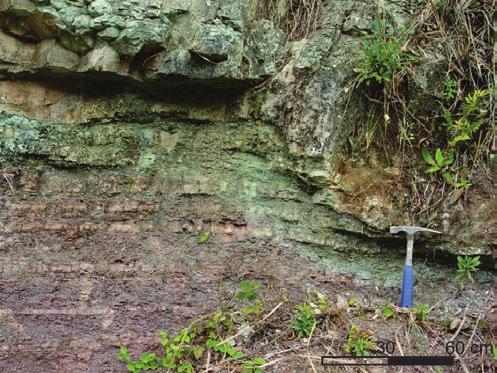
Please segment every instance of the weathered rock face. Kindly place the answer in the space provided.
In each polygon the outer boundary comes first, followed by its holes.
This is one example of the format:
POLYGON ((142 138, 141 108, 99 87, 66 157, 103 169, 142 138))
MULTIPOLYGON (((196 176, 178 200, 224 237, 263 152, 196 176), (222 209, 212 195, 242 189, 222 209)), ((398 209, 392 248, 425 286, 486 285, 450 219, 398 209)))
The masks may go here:
MULTIPOLYGON (((372 156, 364 162, 345 158, 341 151, 352 120, 360 120, 347 105, 347 93, 361 54, 359 46, 377 9, 370 2, 333 0, 321 3, 321 28, 304 38, 290 42, 276 20, 288 14, 287 1, 272 1, 277 16, 264 13, 266 1, 192 0, 93 0, 0 0, 0 220, 0 248, 8 292, 0 278, 1 302, 13 302, 19 309, 0 309, 2 324, 0 356, 18 371, 35 366, 36 349, 25 330, 57 315, 56 342, 46 342, 53 357, 59 347, 69 356, 45 370, 117 371, 113 346, 133 339, 140 331, 171 327, 217 302, 210 290, 224 280, 235 282, 245 274, 278 279, 291 272, 292 287, 322 268, 306 261, 304 270, 294 248, 303 247, 321 260, 331 253, 357 258, 375 256, 378 281, 386 280, 387 261, 402 253, 403 241, 398 240, 399 251, 392 252, 388 226, 409 223, 406 201, 406 186, 399 167, 385 167, 372 156), (84 339, 65 340, 85 333, 73 330, 79 319, 87 319, 89 331, 84 339), (197 236, 208 229, 212 236, 205 252, 196 242, 197 236), (260 266, 257 257, 261 253, 269 259, 260 266), (141 322, 143 311, 155 315, 141 322), (37 314, 37 302, 48 309, 37 314), (20 299, 30 299, 22 309, 20 299), (114 323, 122 317, 127 325, 114 323)), ((430 247, 448 252, 480 254, 493 266, 497 242, 497 201, 476 195, 463 206, 449 200, 446 214, 437 221, 445 236, 430 247)), ((407 16, 396 2, 384 2, 400 21, 407 16)), ((152 334, 135 343, 153 343, 152 334)), ((495 167, 489 175, 497 185, 495 167)))
POLYGON ((210 80, 209 84, 215 88, 215 80, 223 81, 224 90, 228 81, 235 86, 248 86, 274 73, 283 52, 284 34, 270 22, 258 18, 258 1, 241 2, 192 0, 186 1, 108 1, 104 0, 86 1, 14 1, 2 1, 0 9, 2 16, 0 23, 0 72, 19 74, 28 71, 32 74, 71 74, 71 79, 87 79, 88 74, 100 74, 110 79, 128 82, 152 82, 156 85, 163 84, 162 90, 191 83, 191 80, 210 80), (259 39, 264 43, 253 43, 259 39))
MULTIPOLYGON (((273 211, 259 208, 259 192, 255 191, 246 204, 246 213, 266 211, 255 218, 274 222, 268 230, 282 239, 296 220, 303 235, 288 233, 286 239, 325 245, 335 249, 333 237, 339 232, 387 238, 389 225, 409 223, 405 199, 407 190, 398 167, 383 167, 373 156, 365 163, 344 158, 341 151, 350 121, 362 119, 346 112, 363 110, 346 108, 347 93, 360 59, 362 35, 368 33, 377 7, 360 2, 328 2, 321 6, 321 29, 302 39, 285 43, 285 36, 274 20, 289 11, 282 1, 269 15, 261 2, 189 1, 5 1, 1 2, 0 69, 6 79, 0 82, 1 130, 0 151, 7 163, 17 167, 28 159, 37 158, 39 173, 58 168, 102 167, 102 175, 111 170, 125 174, 136 172, 145 174, 175 171, 179 175, 188 174, 211 195, 232 199, 227 191, 232 180, 235 185, 264 170, 264 186, 251 186, 270 194, 273 202, 287 205, 288 199, 298 201, 295 206, 276 210, 277 219, 270 217, 273 211), (226 176, 224 172, 237 152, 243 155, 243 165, 226 176), (204 158, 213 160, 208 169, 215 170, 202 176, 204 168, 198 166, 204 158), (247 88, 269 76, 269 84, 253 89, 247 88), (312 219, 304 218, 308 212, 319 215, 312 219), (278 221, 290 224, 281 231, 278 221), (185 156, 179 149, 190 149, 185 156), (285 180, 283 186, 274 180, 285 180)), ((476 253, 492 257, 495 253, 495 201, 475 197, 465 210, 449 203, 438 227, 447 234, 438 247, 453 253, 476 253)), ((400 24, 409 16, 406 10, 386 3, 386 8, 400 24)))

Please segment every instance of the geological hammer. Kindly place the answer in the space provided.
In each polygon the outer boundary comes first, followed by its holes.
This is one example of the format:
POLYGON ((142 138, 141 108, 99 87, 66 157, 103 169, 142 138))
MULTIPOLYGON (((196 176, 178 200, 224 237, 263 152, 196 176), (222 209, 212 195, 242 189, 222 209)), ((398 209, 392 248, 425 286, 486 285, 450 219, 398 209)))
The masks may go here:
POLYGON ((395 234, 402 232, 406 232, 407 242, 407 250, 402 282, 401 297, 401 302, 400 306, 410 308, 413 306, 414 296, 414 273, 412 259, 413 261, 413 256, 414 234, 420 232, 441 233, 441 232, 427 228, 412 226, 392 226, 390 229, 390 233, 395 234))

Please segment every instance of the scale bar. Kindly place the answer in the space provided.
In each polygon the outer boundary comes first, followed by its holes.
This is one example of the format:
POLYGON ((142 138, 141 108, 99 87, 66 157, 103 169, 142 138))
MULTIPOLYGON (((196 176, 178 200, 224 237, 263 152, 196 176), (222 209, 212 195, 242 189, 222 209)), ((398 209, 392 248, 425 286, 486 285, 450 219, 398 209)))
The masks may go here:
POLYGON ((454 356, 367 356, 361 357, 344 355, 342 356, 321 356, 321 364, 324 366, 449 366, 454 365, 454 356))
POLYGON ((454 356, 388 356, 388 365, 399 366, 413 366, 417 365, 438 366, 449 366, 454 365, 454 356))

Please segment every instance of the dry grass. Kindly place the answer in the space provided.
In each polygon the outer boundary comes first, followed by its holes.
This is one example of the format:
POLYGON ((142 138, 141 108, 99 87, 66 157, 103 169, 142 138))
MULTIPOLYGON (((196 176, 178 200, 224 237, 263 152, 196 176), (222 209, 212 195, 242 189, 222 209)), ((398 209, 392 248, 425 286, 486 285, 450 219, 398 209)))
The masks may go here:
POLYGON ((306 37, 316 31, 322 23, 323 7, 323 0, 266 0, 261 6, 259 13, 260 17, 270 19, 284 31, 289 41, 299 40, 306 37))
MULTIPOLYGON (((424 173, 425 165, 420 156, 422 148, 435 149, 448 147, 448 133, 442 114, 442 105, 454 113, 460 109, 466 97, 477 90, 487 90, 491 93, 485 97, 486 113, 482 119, 484 123, 479 131, 473 134, 471 141, 464 142, 457 147, 455 163, 451 168, 457 177, 467 177, 474 184, 471 188, 491 197, 495 197, 488 162, 491 153, 497 151, 496 104, 495 97, 496 57, 494 49, 494 17, 495 1, 459 0, 429 1, 420 9, 406 28, 416 31, 407 38, 403 48, 411 57, 390 81, 371 87, 360 88, 356 81, 356 92, 361 91, 365 100, 364 107, 375 106, 383 113, 377 116, 381 122, 374 143, 377 152, 381 154, 387 163, 401 167, 411 190, 410 213, 413 219, 431 220, 431 214, 447 200, 457 201, 468 193, 453 187, 438 175, 431 177, 424 173), (433 92, 433 81, 428 82, 427 92, 416 92, 414 81, 419 68, 434 62, 436 73, 442 75, 441 79, 453 80, 455 84, 455 97, 450 100, 441 99, 440 92, 433 92), (413 96, 425 95, 421 108, 414 106, 413 96), (445 64, 445 72, 440 65, 445 64)), ((367 132, 367 128, 356 128, 354 136, 367 132)), ((365 148, 370 149, 371 139, 365 148)), ((369 117, 364 123, 371 122, 369 117)))

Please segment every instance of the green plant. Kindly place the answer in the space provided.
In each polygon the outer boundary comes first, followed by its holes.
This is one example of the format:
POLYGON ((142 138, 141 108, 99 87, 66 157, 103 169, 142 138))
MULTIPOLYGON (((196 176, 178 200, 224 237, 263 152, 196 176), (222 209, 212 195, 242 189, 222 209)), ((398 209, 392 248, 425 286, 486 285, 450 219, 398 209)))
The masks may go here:
POLYGON ((467 281, 474 282, 472 274, 480 269, 477 269, 481 263, 479 256, 472 257, 464 256, 466 257, 457 256, 457 265, 458 267, 456 277, 459 282, 463 285, 467 281))
POLYGON ((330 306, 328 300, 320 293, 316 291, 314 291, 312 292, 313 298, 313 302, 317 303, 315 304, 317 305, 313 308, 317 308, 320 312, 325 312, 330 306))
POLYGON ((451 174, 446 172, 442 174, 444 180, 450 185, 457 189, 461 189, 466 190, 470 188, 472 184, 471 182, 463 177, 460 177, 459 180, 455 180, 451 174))
POLYGON ((195 321, 188 327, 183 329, 178 333, 170 335, 166 332, 160 332, 160 342, 163 347, 163 353, 159 356, 155 353, 145 353, 136 360, 131 359, 126 346, 121 346, 118 355, 118 359, 127 363, 127 369, 131 372, 138 372, 150 370, 166 369, 178 373, 194 373, 194 362, 199 360, 207 349, 219 354, 226 355, 235 360, 240 359, 244 357, 244 353, 236 349, 230 342, 225 340, 222 334, 231 333, 233 323, 230 315, 222 310, 218 310, 212 314, 211 318, 201 318, 195 321))
POLYGON ((212 317, 207 323, 206 327, 209 329, 216 330, 220 327, 224 327, 229 330, 231 330, 233 323, 231 316, 222 310, 217 310, 212 317))
POLYGON ((207 242, 209 240, 210 236, 210 232, 207 230, 203 232, 202 233, 199 237, 197 241, 198 244, 202 244, 207 242))
POLYGON ((378 117, 375 113, 374 109, 372 107, 368 112, 366 121, 365 132, 366 150, 368 150, 373 142, 374 138, 375 135, 379 126, 380 119, 378 117))
POLYGON ((208 334, 208 339, 206 345, 210 350, 222 353, 227 355, 231 358, 236 359, 242 359, 245 355, 244 353, 238 350, 228 341, 221 341, 219 336, 216 332, 212 331, 208 334))
POLYGON ((457 82, 451 78, 447 78, 445 81, 445 87, 444 98, 447 100, 452 100, 456 98, 457 94, 457 82))
POLYGON ((440 171, 446 171, 449 166, 453 164, 455 159, 454 152, 452 149, 444 156, 442 150, 438 147, 435 152, 435 157, 432 157, 431 153, 425 148, 421 150, 424 161, 431 166, 425 172, 432 173, 440 171))
POLYGON ((240 300, 254 301, 258 296, 257 291, 260 287, 260 283, 257 281, 242 280, 241 285, 241 290, 237 293, 236 298, 240 300))
POLYGON ((401 126, 399 127, 401 140, 410 144, 415 138, 414 132, 413 131, 413 127, 414 127, 413 123, 407 122, 403 125, 399 125, 401 126))
POLYGON ((138 360, 134 361, 130 358, 127 348, 124 346, 120 346, 120 349, 118 353, 118 359, 127 363, 127 368, 129 372, 140 372, 143 370, 156 370, 161 366, 160 362, 155 353, 148 353, 141 356, 138 360))
POLYGON ((242 313, 246 316, 255 315, 259 315, 261 312, 263 303, 260 301, 255 301, 255 302, 253 305, 245 306, 242 308, 242 313))
POLYGON ((371 81, 382 82, 386 82, 390 81, 396 72, 402 70, 404 64, 410 57, 403 47, 405 40, 405 36, 395 31, 393 25, 383 18, 382 20, 374 21, 372 29, 373 36, 371 40, 365 42, 363 46, 363 51, 365 56, 360 67, 355 70, 359 75, 359 82, 364 82, 369 85, 371 81))
POLYGON ((350 145, 352 153, 357 151, 359 146, 359 142, 355 141, 352 137, 348 137, 348 141, 350 145))
POLYGON ((442 326, 446 329, 450 329, 451 321, 449 318, 444 318, 441 323, 442 326))
POLYGON ((358 305, 358 299, 355 297, 350 297, 347 302, 350 307, 354 307, 358 305))
POLYGON ((445 121, 450 135, 449 144, 451 147, 455 147, 460 142, 471 140, 473 134, 480 129, 484 122, 483 122, 482 118, 487 112, 483 99, 489 94, 489 90, 484 90, 476 89, 465 97, 461 106, 455 117, 458 119, 455 119, 449 110, 445 108, 442 109, 445 121))
POLYGON ((267 362, 262 358, 259 357, 254 359, 246 361, 242 366, 242 369, 244 373, 260 373, 264 372, 262 366, 267 362))
POLYGON ((297 332, 298 336, 302 338, 308 337, 310 335, 313 328, 316 322, 315 313, 315 309, 310 305, 305 303, 295 308, 295 313, 296 311, 298 317, 296 321, 292 325, 292 329, 297 332))
POLYGON ((376 350, 377 346, 372 340, 372 332, 360 328, 356 325, 352 324, 348 334, 348 338, 345 347, 345 351, 349 353, 353 353, 357 356, 369 356, 370 352, 376 350))
POLYGON ((385 319, 393 318, 396 314, 392 307, 388 304, 385 304, 382 308, 382 314, 385 319))
POLYGON ((417 303, 419 304, 415 304, 412 310, 416 316, 417 320, 423 322, 427 321, 429 315, 430 309, 430 308, 427 304, 417 303))
POLYGON ((493 345, 492 347, 493 355, 494 359, 497 360, 497 346, 493 345))
POLYGON ((489 324, 486 322, 482 320, 480 320, 477 324, 477 328, 481 330, 488 330, 489 328, 489 324))

